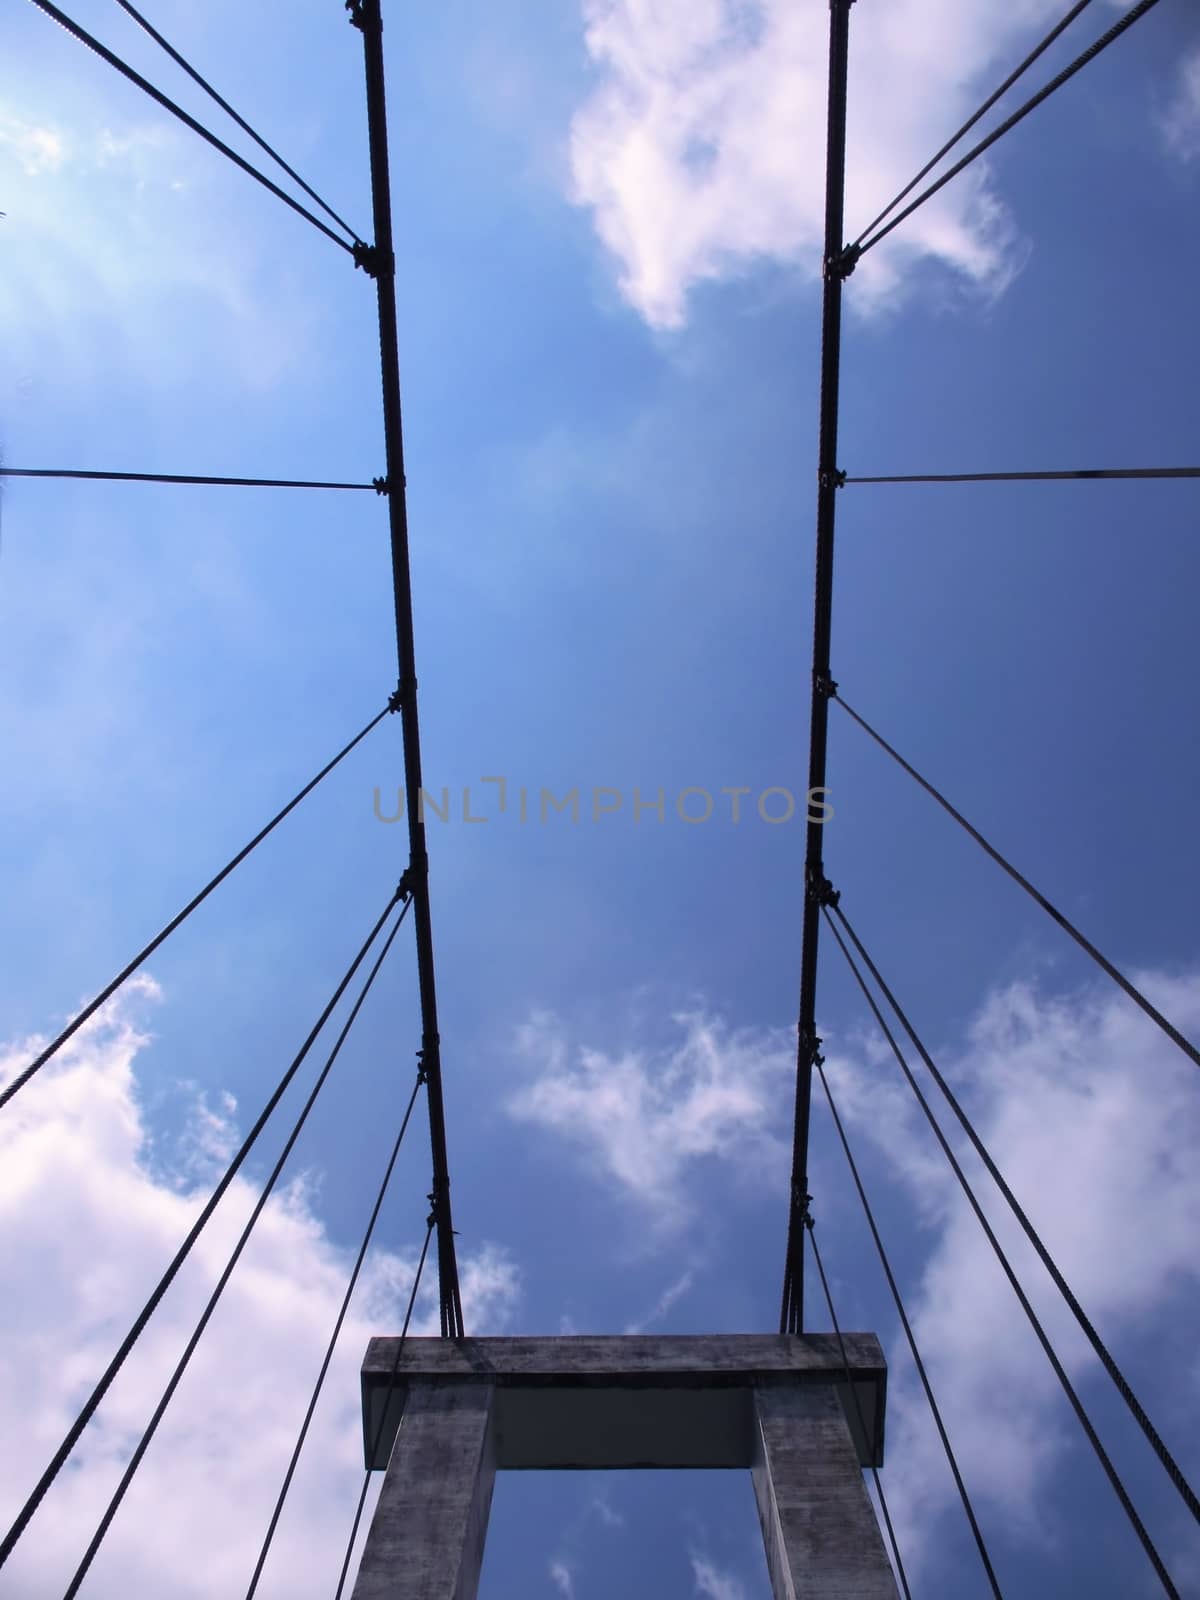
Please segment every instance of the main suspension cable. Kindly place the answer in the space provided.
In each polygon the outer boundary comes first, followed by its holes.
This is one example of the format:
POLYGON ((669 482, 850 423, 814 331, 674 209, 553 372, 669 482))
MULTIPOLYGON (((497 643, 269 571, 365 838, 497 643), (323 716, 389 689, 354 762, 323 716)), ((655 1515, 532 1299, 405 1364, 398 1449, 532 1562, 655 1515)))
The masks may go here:
POLYGON ((423 1078, 419 1072, 383 1176, 347 1286, 282 1483, 246 1595, 246 1600, 251 1600, 256 1591, 324 1383, 391 1178, 423 1078))
POLYGON ((274 829, 393 709, 389 703, 256 834, 110 982, 0 1094, 0 1109, 21 1089, 190 915, 274 829))
MULTIPOLYGON (((920 1056, 1076 1320, 1182 1499, 1195 1519, 1200 1522, 1200 1501, 1132 1390, 1113 1357, 1007 1183, 971 1121, 937 1066, 838 903, 831 903, 825 913, 837 919, 920 1056)), ((931 1121, 933 1116, 921 1100, 931 1121)))
POLYGON ((371 483, 268 479, 69 469, 28 469, 0 467, 0 477, 146 482, 189 485, 352 490, 374 490, 378 494, 387 493, 386 481, 379 477, 371 483))
POLYGON ((71 19, 51 0, 31 0, 36 6, 187 126, 305 219, 340 248, 353 256, 355 247, 347 243, 318 218, 151 84, 124 61, 71 19))
MULTIPOLYGON (((863 1440, 868 1441, 868 1433, 857 1388, 853 1380, 846 1349, 815 1235, 815 1223, 810 1209, 806 1209, 805 1223, 814 1258, 841 1356, 848 1395, 852 1400, 863 1440)), ((906 1576, 879 1471, 872 1460, 870 1469, 885 1525, 895 1567, 905 1600, 913 1600, 906 1576)))
POLYGON ((852 248, 858 247, 864 238, 875 229, 936 165, 1013 85, 1089 4, 1091 0, 1078 0, 1065 15, 1008 77, 982 104, 882 211, 858 235, 852 248))
MULTIPOLYGON (((829 673, 833 611, 833 567, 837 497, 837 451, 840 381, 840 347, 843 274, 837 265, 842 253, 844 212, 850 0, 831 0, 830 11, 822 299, 812 663, 807 793, 822 792, 826 784, 828 705, 817 686, 829 673)), ((804 1229, 800 1210, 809 1187, 807 1173, 812 1084, 812 1059, 816 1049, 816 999, 820 915, 806 897, 802 923, 791 1182, 780 1314, 780 1333, 801 1333, 804 1313, 804 1229)), ((805 882, 810 883, 823 877, 823 828, 809 811, 805 839, 805 882)))
POLYGON ((842 707, 855 722, 955 820, 975 841, 1075 942, 1162 1031, 1195 1065, 1200 1066, 1200 1052, 1095 946, 971 825, 944 796, 899 754, 841 695, 836 685, 828 683, 827 695, 842 707))
POLYGON ((853 262, 888 235, 901 223, 1079 71, 1157 4, 1159 0, 1138 0, 1131 10, 1069 65, 991 133, 983 139, 889 222, 864 241, 849 248, 846 255, 853 262))
POLYGON ((408 835, 422 1029, 421 1056, 426 1075, 436 1223, 441 1336, 462 1338, 464 1330, 451 1206, 429 884, 429 865, 421 793, 422 777, 408 520, 406 502, 385 79, 380 0, 347 0, 351 23, 361 31, 363 42, 374 238, 373 246, 357 259, 374 277, 376 283, 386 468, 389 485, 388 516, 408 835))
POLYGON ((185 1371, 278 1180, 398 932, 411 902, 406 901, 372 966, 324 1064, 284 1144, 234 1248, 208 1300, 194 1330, 133 1453, 67 1589, 63 1600, 74 1600, 185 1371))
POLYGON ((231 118, 328 216, 342 228, 352 241, 359 239, 360 235, 346 223, 208 82, 150 23, 128 0, 116 0, 118 4, 231 118))
POLYGON ((813 1059, 878 1255, 938 1433, 986 1575, 995 1600, 1002 1600, 1001 1591, 939 1408, 884 1245, 880 1234, 824 1070, 824 1058, 818 1050, 813 1059))
POLYGON ((949 1143, 936 1119, 862 975, 825 906, 826 920, 865 998, 932 1130, 1026 1316, 1114 1491, 1160 1580, 1169 1600, 1179 1600, 1179 1595, 1163 1562, 1129 1495, 1007 1257, 949 1143))
POLYGON ((1048 471, 873 476, 845 476, 841 481, 848 484, 954 483, 1083 480, 1182 479, 1200 477, 1200 467, 1171 467, 1165 468, 1091 469, 1048 471))
POLYGON ((46 1493, 73 1450, 101 1401, 244 1161, 355 974, 401 895, 398 889, 392 893, 384 909, 214 1191, 139 1314, 0 1544, 0 1568, 8 1559, 46 1493))
MULTIPOLYGON (((432 1211, 427 1219, 427 1229, 409 1299, 406 1313, 380 1415, 379 1422, 372 1437, 368 1462, 373 1463, 381 1440, 420 1283, 436 1221, 436 1214, 432 1211)), ((360 1492, 340 1573, 334 1600, 341 1600, 371 1478, 372 1466, 368 1464, 360 1492)))

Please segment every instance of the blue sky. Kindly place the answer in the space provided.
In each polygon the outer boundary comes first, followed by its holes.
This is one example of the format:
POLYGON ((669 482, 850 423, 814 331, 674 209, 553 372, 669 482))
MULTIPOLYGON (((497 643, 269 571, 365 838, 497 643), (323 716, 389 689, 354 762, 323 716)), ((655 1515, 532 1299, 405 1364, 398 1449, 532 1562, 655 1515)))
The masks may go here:
MULTIPOLYGON (((805 786, 810 633, 826 7, 528 0, 520 8, 389 10, 387 38, 407 468, 426 785, 453 795, 452 820, 429 822, 450 1155, 470 1332, 773 1330, 779 1314, 800 924, 803 829, 757 816, 762 790, 805 786), (518 822, 519 786, 582 791, 582 817, 518 822), (671 814, 684 787, 717 797, 704 826, 671 814), (632 818, 633 790, 665 794, 665 821, 632 818), (620 812, 590 820, 596 785, 621 793, 620 812), (722 787, 752 792, 735 827, 722 787)), ((385 509, 374 496, 7 481, 0 510, 1 1034, 12 1070, 381 705, 395 681, 385 509)), ((1200 772, 1194 731, 1195 489, 1187 483, 846 488, 839 503, 833 667, 844 692, 1195 1038, 1200 1031, 1194 830, 1200 772)), ((28 6, 1 23, 5 56, 23 64, 1 97, 0 451, 9 465, 366 479, 383 471, 373 286, 346 258, 28 6)), ((1200 32, 1189 8, 1169 0, 863 263, 847 286, 841 440, 850 473, 1194 464, 1200 32)), ((404 866, 403 827, 382 824, 401 779, 399 729, 389 721, 152 961, 147 981, 11 1107, 0 1196, 10 1237, 4 1298, 19 1308, 0 1403, 16 1461, 46 1457, 199 1204, 235 1129, 248 1127, 404 866)), ((1200 1084, 1175 1054, 912 784, 834 712, 826 864, 846 907, 1194 1482, 1200 1084)), ((413 1071, 420 1024, 405 934, 276 1206, 94 1569, 88 1592, 225 1594, 245 1583, 413 1071), (227 1536, 185 1579, 172 1564, 199 1500, 227 1536)), ((841 1095, 1007 1594, 1150 1596, 1155 1582, 910 1112, 832 947, 821 958, 820 1018, 841 1095)), ((500 1480, 480 1595, 761 1597, 767 1585, 749 1486, 741 1477, 526 1477, 500 1480)), ((370 217, 359 41, 336 6, 162 4, 151 19, 353 224, 370 217)), ((861 2, 853 10, 847 222, 856 232, 1048 26, 1056 7, 861 2)), ((892 1360, 887 1485, 920 1591, 985 1593, 824 1113, 814 1117, 813 1202, 844 1325, 877 1329, 892 1360)), ((260 1593, 330 1593, 356 1492, 355 1375, 367 1334, 393 1328, 421 1235, 429 1156, 422 1127, 402 1155, 380 1242, 260 1593)), ((27 1538, 6 1594, 39 1597, 63 1585, 253 1194, 245 1183, 82 1451, 27 1538)), ((1200 1592, 1196 1537, 1088 1355, 1038 1292, 1070 1366, 1184 1592, 1200 1592)), ((213 127, 247 149, 114 6, 81 0, 71 13, 213 127)), ((1101 2, 1032 75, 1037 84, 1117 14, 1101 2)), ((26 1493, 25 1468, 4 1475, 5 1508, 26 1493)))

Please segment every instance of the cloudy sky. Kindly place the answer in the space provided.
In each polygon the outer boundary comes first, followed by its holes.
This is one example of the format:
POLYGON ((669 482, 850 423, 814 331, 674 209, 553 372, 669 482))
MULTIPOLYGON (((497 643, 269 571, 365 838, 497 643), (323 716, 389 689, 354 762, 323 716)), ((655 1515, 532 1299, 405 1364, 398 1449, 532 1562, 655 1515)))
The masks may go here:
MULTIPOLYGON (((449 815, 429 820, 450 1155, 469 1332, 771 1331, 777 1325, 786 1207, 804 834, 764 792, 804 788, 827 8, 817 0, 526 0, 521 6, 390 8, 387 37, 407 457, 426 781, 449 815), (689 787, 715 797, 707 821, 684 822, 675 801, 689 787), (578 787, 579 818, 539 806, 578 787)), ((395 681, 385 510, 376 497, 7 480, 0 503, 0 1081, 12 1074, 382 703, 395 681)), ((846 488, 840 502, 833 668, 843 690, 1190 1034, 1200 1036, 1200 937, 1196 934, 1195 487, 1181 483, 846 488)), ((7 80, 0 97, 0 454, 6 464, 364 480, 383 471, 373 290, 347 258, 29 6, 0 21, 7 80)), ((1182 0, 1168 1, 865 260, 847 285, 841 465, 852 474, 1194 464, 1200 23, 1182 0)), ((399 729, 386 722, 0 1118, 2 1521, 7 1524, 377 915, 404 862, 399 729)), ((1193 1483, 1199 1475, 1200 1086, 1194 1070, 905 778, 834 712, 826 863, 844 904, 1193 1483)), ((419 1035, 410 933, 405 929, 89 1577, 85 1594, 223 1599, 244 1589, 412 1081, 419 1035)), ((821 958, 820 1019, 838 1095, 1006 1594, 1127 1600, 1159 1589, 831 945, 821 958)), ((743 1475, 521 1475, 499 1480, 480 1596, 763 1598, 768 1590, 749 1482, 743 1475)), ((860 0, 853 10, 847 227, 863 226, 1058 16, 1049 0, 860 0)), ((359 40, 336 5, 157 0, 152 19, 358 229, 370 216, 359 40)), ((259 1594, 331 1595, 362 1476, 356 1372, 370 1332, 396 1331, 423 1233, 429 1146, 413 1125, 259 1594)), ((877 1330, 890 1356, 887 1486, 915 1593, 986 1593, 828 1118, 815 1112, 813 1205, 844 1326, 877 1330)), ((0 1594, 37 1600, 63 1589, 312 1079, 301 1077, 5 1571, 0 1594)), ((980 1178, 986 1203, 1183 1592, 1200 1593, 1196 1530, 980 1178)), ((109 0, 76 0, 72 14, 243 151, 254 151, 109 0)), ((1099 0, 1031 77, 1039 84, 1117 15, 1099 0)))

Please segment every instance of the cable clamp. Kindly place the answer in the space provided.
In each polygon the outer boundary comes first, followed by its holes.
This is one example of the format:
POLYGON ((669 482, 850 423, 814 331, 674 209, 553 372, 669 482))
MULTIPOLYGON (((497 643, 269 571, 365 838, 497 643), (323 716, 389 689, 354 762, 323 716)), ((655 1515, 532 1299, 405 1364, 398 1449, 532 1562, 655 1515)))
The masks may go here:
POLYGON ((410 869, 406 868, 402 874, 397 886, 396 895, 397 900, 401 900, 406 902, 412 898, 413 888, 410 869))
POLYGON ((418 1063, 417 1074, 417 1083, 419 1087, 428 1083, 428 1069, 424 1061, 424 1050, 418 1049, 416 1053, 416 1058, 418 1063))
POLYGON ((407 692, 406 685, 400 682, 389 698, 387 708, 389 712, 394 713, 402 711, 407 692))
POLYGON ((798 1054, 800 1059, 810 1065, 816 1065, 819 1061, 823 1062, 823 1058, 820 1054, 821 1037, 805 1030, 800 1032, 798 1054))
POLYGON ((812 1231, 815 1226, 815 1222, 810 1209, 812 1197, 809 1193, 800 1193, 797 1188, 793 1189, 793 1202, 800 1224, 812 1231))
POLYGON ((828 672, 820 671, 814 674, 814 687, 816 692, 827 699, 831 699, 837 696, 838 685, 828 672))
POLYGON ((356 239, 352 251, 355 267, 363 269, 372 280, 384 275, 391 275, 394 271, 394 257, 388 257, 375 245, 369 245, 356 239))
POLYGON ((862 253, 861 246, 853 244, 843 248, 840 252, 825 259, 824 266, 824 276, 827 281, 832 280, 843 282, 851 275, 862 253))
POLYGON ((835 469, 821 469, 818 474, 819 487, 823 490, 830 488, 837 489, 845 486, 847 479, 847 473, 843 470, 835 469))
POLYGON ((387 477, 376 477, 372 479, 372 486, 377 494, 381 496, 385 496, 389 494, 389 485, 387 477))
POLYGON ((365 28, 362 0, 345 0, 345 9, 349 14, 348 20, 351 25, 361 30, 365 28))
POLYGON ((823 871, 823 867, 818 864, 807 868, 807 893, 821 908, 832 908, 838 905, 840 898, 840 892, 835 890, 823 871))

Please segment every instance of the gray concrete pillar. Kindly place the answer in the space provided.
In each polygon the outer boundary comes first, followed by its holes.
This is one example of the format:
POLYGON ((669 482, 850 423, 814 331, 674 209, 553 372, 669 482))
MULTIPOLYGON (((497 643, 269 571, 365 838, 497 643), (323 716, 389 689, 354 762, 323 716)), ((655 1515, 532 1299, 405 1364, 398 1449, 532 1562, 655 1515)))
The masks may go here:
POLYGON ((862 1470, 838 1393, 830 1383, 759 1387, 754 1390, 755 1435, 752 1474, 774 1600, 897 1600, 898 1592, 873 1509, 863 1481, 862 1470))
POLYGON ((352 1600, 476 1600, 496 1468, 493 1417, 494 1386, 476 1383, 414 1383, 408 1386, 403 1414, 353 1590, 352 1600))

